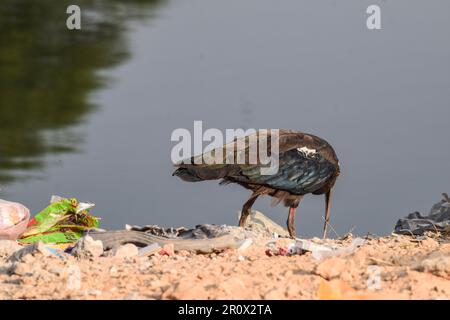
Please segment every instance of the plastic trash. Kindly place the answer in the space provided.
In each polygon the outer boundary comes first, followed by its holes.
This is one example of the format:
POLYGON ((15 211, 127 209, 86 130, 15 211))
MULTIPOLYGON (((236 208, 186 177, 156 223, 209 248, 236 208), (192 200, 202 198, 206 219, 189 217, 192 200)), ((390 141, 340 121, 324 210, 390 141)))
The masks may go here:
POLYGON ((266 249, 265 253, 269 256, 282 256, 301 255, 307 252, 311 252, 314 259, 319 260, 328 257, 336 256, 347 253, 351 253, 355 251, 358 247, 364 244, 365 240, 361 238, 355 238, 349 246, 341 248, 340 247, 324 245, 318 244, 311 241, 298 239, 297 241, 291 243, 285 247, 279 247, 276 249, 272 248, 266 249))
POLYGON ((365 240, 359 237, 355 238, 349 246, 343 248, 339 248, 323 245, 316 244, 312 242, 305 240, 300 240, 296 241, 295 246, 295 250, 300 250, 311 251, 313 259, 319 260, 325 258, 353 252, 360 246, 364 244, 365 240))
POLYGON ((12 240, 16 240, 25 230, 27 226, 30 217, 30 213, 28 208, 19 203, 6 201, 0 199, 0 239, 12 240))
POLYGON ((160 251, 161 247, 158 243, 154 243, 139 249, 138 254, 140 256, 149 256, 153 254, 155 254, 160 251))
POLYGON ((253 240, 251 239, 244 239, 246 240, 242 240, 237 249, 238 252, 243 252, 247 249, 253 244, 253 240))
POLYGON ((18 241, 21 243, 34 243, 40 241, 47 244, 50 243, 54 244, 69 243, 73 243, 82 237, 85 231, 99 227, 99 218, 93 216, 89 213, 89 209, 95 205, 91 203, 80 203, 76 198, 67 199, 56 196, 52 196, 50 205, 35 216, 29 222, 27 228, 18 241))
POLYGON ((427 232, 439 232, 443 234, 450 234, 450 200, 447 194, 445 192, 441 201, 433 205, 428 215, 423 216, 418 212, 411 213, 407 216, 398 220, 395 226, 395 234, 412 235, 423 235, 427 232))

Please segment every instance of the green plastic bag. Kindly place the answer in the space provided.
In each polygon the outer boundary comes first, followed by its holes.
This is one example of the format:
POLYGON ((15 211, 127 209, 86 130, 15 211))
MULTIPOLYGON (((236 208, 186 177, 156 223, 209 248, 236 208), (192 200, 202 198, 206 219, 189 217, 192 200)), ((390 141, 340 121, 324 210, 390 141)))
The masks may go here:
POLYGON ((99 218, 92 216, 88 210, 95 205, 90 203, 79 203, 76 198, 66 199, 54 195, 51 200, 51 204, 31 219, 26 230, 21 236, 18 242, 25 243, 32 243, 40 241, 47 244, 70 243, 76 242, 83 234, 87 230, 99 227, 99 218))

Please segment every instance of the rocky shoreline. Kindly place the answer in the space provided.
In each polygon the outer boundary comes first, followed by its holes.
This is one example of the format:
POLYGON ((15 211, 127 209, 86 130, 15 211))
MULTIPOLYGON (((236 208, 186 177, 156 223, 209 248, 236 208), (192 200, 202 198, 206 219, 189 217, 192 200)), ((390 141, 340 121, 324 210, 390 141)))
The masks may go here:
MULTIPOLYGON (((198 254, 183 250, 175 252, 170 245, 164 247, 147 256, 140 256, 136 247, 130 244, 105 252, 92 253, 90 248, 80 248, 78 253, 67 254, 51 249, 40 243, 26 247, 19 246, 15 241, 0 240, 0 299, 446 299, 450 298, 450 242, 427 235, 419 239, 407 236, 393 235, 379 238, 367 237, 361 246, 350 252, 318 259, 309 251, 291 252, 285 249, 291 247, 294 240, 285 238, 258 238, 248 247, 241 249, 229 249, 207 254, 198 254)), ((354 238, 348 234, 345 239, 335 240, 309 239, 314 244, 346 248, 350 246, 354 238)))

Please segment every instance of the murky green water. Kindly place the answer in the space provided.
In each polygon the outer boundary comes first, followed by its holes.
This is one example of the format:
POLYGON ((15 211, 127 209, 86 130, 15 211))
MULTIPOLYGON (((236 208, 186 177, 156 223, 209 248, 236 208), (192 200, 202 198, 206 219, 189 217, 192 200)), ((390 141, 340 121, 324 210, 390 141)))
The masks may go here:
MULTIPOLYGON (((382 31, 368 31, 365 25, 367 1, 305 1, 233 0, 111 1, 1 0, 0 6, 0 197, 22 202, 35 212, 44 207, 52 194, 76 197, 97 203, 96 213, 102 217, 104 227, 115 228, 128 224, 193 225, 199 223, 237 223, 236 215, 248 193, 237 186, 220 187, 216 182, 187 184, 171 176, 170 135, 175 128, 193 128, 193 120, 203 120, 206 127, 220 128, 289 128, 314 133, 325 138, 335 146, 342 166, 342 175, 337 183, 332 221, 337 232, 390 233, 397 218, 415 210, 426 211, 442 192, 449 191, 450 81, 450 45, 447 40, 450 23, 450 3, 445 1, 382 1, 382 31), (82 8, 82 31, 68 31, 65 26, 67 4, 75 3, 82 8)), ((298 234, 310 236, 320 234, 323 211, 322 197, 309 196, 300 205, 297 221, 298 234)), ((288 211, 283 207, 271 208, 267 200, 258 200, 255 206, 282 224, 288 211)))

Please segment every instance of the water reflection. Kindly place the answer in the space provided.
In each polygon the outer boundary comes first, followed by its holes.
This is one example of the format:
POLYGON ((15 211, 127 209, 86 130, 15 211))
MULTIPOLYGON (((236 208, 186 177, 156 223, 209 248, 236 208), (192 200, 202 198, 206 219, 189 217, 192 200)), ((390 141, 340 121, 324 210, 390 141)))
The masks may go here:
POLYGON ((1 0, 0 6, 0 183, 4 184, 25 177, 31 169, 36 170, 45 166, 44 155, 66 152, 76 152, 83 136, 68 132, 67 128, 82 121, 96 107, 87 100, 90 94, 106 84, 108 79, 99 74, 99 70, 111 68, 123 62, 129 55, 126 41, 127 31, 130 22, 151 17, 164 0, 124 0, 76 1, 82 10, 82 31, 70 31, 65 28, 66 10, 71 1, 40 0, 1 0))
MULTIPOLYGON (((203 120, 205 128, 289 128, 314 133, 328 140, 336 149, 341 162, 342 175, 337 183, 332 215, 332 227, 341 235, 353 229, 356 234, 389 234, 398 218, 416 210, 424 212, 448 189, 450 152, 448 147, 450 106, 450 70, 448 32, 450 2, 429 2, 408 0, 390 1, 382 32, 367 31, 365 20, 366 5, 359 0, 343 1, 334 6, 330 1, 305 1, 237 0, 219 1, 203 0, 159 2, 153 1, 76 1, 83 9, 82 32, 68 32, 65 28, 67 0, 0 0, 0 158, 1 188, 6 182, 28 174, 34 177, 25 182, 10 183, 0 191, 0 197, 23 203, 34 212, 43 209, 52 193, 94 202, 104 228, 122 228, 124 224, 157 224, 163 226, 192 226, 197 223, 236 224, 236 213, 249 194, 238 186, 219 187, 216 181, 194 184, 183 183, 172 176, 170 135, 175 128, 192 128, 194 120, 203 120), (105 73, 116 80, 106 88, 105 73), (99 113, 89 101, 98 104, 99 113), (132 59, 124 63, 131 51, 132 59)), ((322 234, 323 197, 305 197, 299 208, 297 230, 300 236, 314 236, 322 234)), ((262 198, 254 206, 281 224, 285 225, 286 211, 282 206, 271 208, 269 198, 262 198)))

